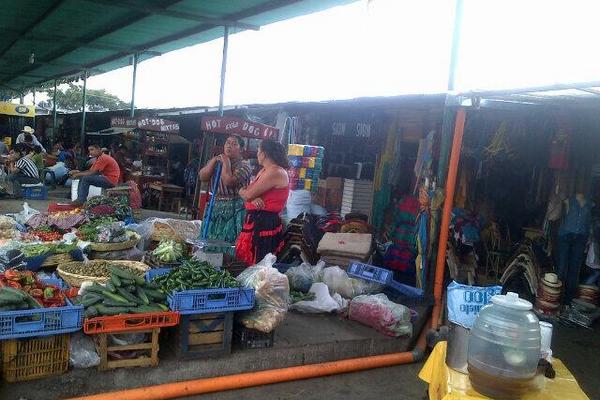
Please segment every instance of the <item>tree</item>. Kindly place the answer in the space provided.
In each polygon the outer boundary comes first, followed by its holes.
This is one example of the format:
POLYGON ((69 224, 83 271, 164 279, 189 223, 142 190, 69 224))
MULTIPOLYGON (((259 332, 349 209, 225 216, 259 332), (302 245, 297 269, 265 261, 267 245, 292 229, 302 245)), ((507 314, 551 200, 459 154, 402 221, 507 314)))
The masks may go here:
MULTIPOLYGON (((125 109, 129 108, 129 103, 124 102, 116 96, 107 92, 104 88, 100 90, 86 89, 86 110, 91 111, 107 111, 125 109)), ((83 91, 81 87, 72 83, 68 83, 69 87, 64 91, 57 88, 56 97, 57 109, 65 111, 81 111, 83 91)), ((53 109, 53 89, 44 91, 49 98, 41 103, 39 105, 48 109, 53 109)))

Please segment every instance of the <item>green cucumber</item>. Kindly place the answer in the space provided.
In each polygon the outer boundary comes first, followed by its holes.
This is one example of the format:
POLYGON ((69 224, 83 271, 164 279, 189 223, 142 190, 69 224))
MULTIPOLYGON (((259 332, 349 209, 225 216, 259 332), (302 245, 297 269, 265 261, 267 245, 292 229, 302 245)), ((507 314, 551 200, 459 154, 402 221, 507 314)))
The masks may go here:
POLYGON ((126 299, 126 300, 130 302, 134 302, 137 304, 141 304, 144 302, 143 301, 135 296, 124 289, 122 288, 118 288, 117 292, 119 292, 117 293, 126 299))
POLYGON ((106 282, 106 285, 105 292, 107 288, 108 290, 109 291, 114 293, 116 292, 116 288, 115 286, 110 279, 106 282))
POLYGON ((145 305, 151 304, 150 303, 150 301, 148 297, 144 291, 141 287, 137 287, 136 293, 137 297, 139 297, 145 305))
POLYGON ((25 292, 14 288, 8 287, 2 287, 0 290, 0 300, 4 303, 16 303, 20 302, 24 300, 26 296, 25 292))
POLYGON ((136 303, 127 301, 128 302, 120 302, 114 301, 110 299, 104 299, 101 303, 105 306, 112 307, 135 307, 139 304, 136 303))
POLYGON ((88 293, 83 296, 82 296, 80 301, 81 303, 84 307, 88 307, 93 305, 103 300, 102 296, 98 295, 94 293, 88 293))
POLYGON ((110 280, 113 284, 115 287, 119 287, 123 285, 122 284, 120 278, 116 275, 111 273, 110 280))
POLYGON ((108 316, 112 316, 121 314, 125 314, 129 313, 130 308, 126 307, 108 307, 101 304, 99 304, 95 306, 97 310, 100 315, 108 316))
POLYGON ((113 301, 123 303, 127 303, 128 301, 129 300, 124 297, 106 290, 101 293, 104 295, 104 299, 109 299, 113 301))
POLYGON ((106 290, 106 287, 98 284, 96 283, 93 284, 85 288, 86 292, 94 292, 99 294, 106 290))
POLYGON ((86 318, 92 318, 98 316, 98 311, 96 307, 94 306, 90 306, 85 309, 84 316, 86 318))
POLYGON ((146 289, 144 289, 145 294, 150 298, 154 300, 165 300, 167 296, 162 292, 158 290, 146 289))
POLYGON ((160 312, 164 311, 163 308, 157 305, 153 306, 154 305, 142 305, 134 308, 129 309, 133 313, 149 313, 160 312))
POLYGON ((118 267, 112 266, 108 268, 110 272, 118 276, 121 278, 137 282, 139 278, 130 272, 118 267))

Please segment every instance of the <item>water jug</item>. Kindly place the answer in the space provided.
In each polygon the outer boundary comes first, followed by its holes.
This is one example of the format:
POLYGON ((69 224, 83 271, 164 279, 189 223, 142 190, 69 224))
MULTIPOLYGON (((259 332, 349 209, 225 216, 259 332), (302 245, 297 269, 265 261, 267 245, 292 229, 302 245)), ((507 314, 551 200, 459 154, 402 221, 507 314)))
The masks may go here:
POLYGON ((540 356, 541 338, 539 320, 531 310, 533 305, 524 299, 520 299, 516 293, 509 292, 505 295, 496 295, 492 297, 490 304, 482 308, 471 331, 468 348, 468 370, 471 383, 475 390, 484 395, 497 399, 516 399, 531 389, 540 356))

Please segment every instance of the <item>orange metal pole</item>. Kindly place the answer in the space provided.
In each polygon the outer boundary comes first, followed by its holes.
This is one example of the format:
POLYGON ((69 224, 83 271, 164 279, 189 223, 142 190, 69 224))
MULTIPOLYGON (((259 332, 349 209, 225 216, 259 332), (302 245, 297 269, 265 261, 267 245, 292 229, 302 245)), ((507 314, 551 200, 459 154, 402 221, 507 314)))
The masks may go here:
POLYGON ((439 319, 441 314, 443 285, 446 259, 446 251, 449 233, 449 228, 457 178, 458 169, 466 116, 466 108, 460 107, 457 111, 453 140, 447 176, 445 197, 439 236, 437 258, 434 283, 434 294, 435 304, 432 313, 432 326, 435 330, 439 325, 439 319))

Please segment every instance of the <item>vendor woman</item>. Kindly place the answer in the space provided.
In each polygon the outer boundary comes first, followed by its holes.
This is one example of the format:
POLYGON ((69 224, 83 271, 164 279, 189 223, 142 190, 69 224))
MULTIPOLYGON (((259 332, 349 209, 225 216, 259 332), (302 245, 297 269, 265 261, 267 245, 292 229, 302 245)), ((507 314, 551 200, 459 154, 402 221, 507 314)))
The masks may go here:
POLYGON ((283 229, 280 214, 285 206, 289 193, 288 160, 285 149, 280 143, 272 141, 263 141, 259 146, 257 155, 259 164, 262 168, 257 175, 255 180, 246 188, 240 189, 239 194, 244 199, 247 212, 244 222, 243 229, 236 244, 236 257, 249 265, 255 264, 264 258, 269 253, 277 254, 283 246, 283 229))
POLYGON ((244 203, 239 194, 240 189, 249 184, 251 173, 251 167, 242 160, 241 153, 244 147, 244 142, 241 137, 233 135, 227 138, 224 147, 224 153, 212 158, 199 172, 199 176, 202 181, 208 181, 213 179, 218 161, 222 166, 220 180, 212 212, 207 239, 220 240, 234 244, 241 231, 245 213, 244 203))

